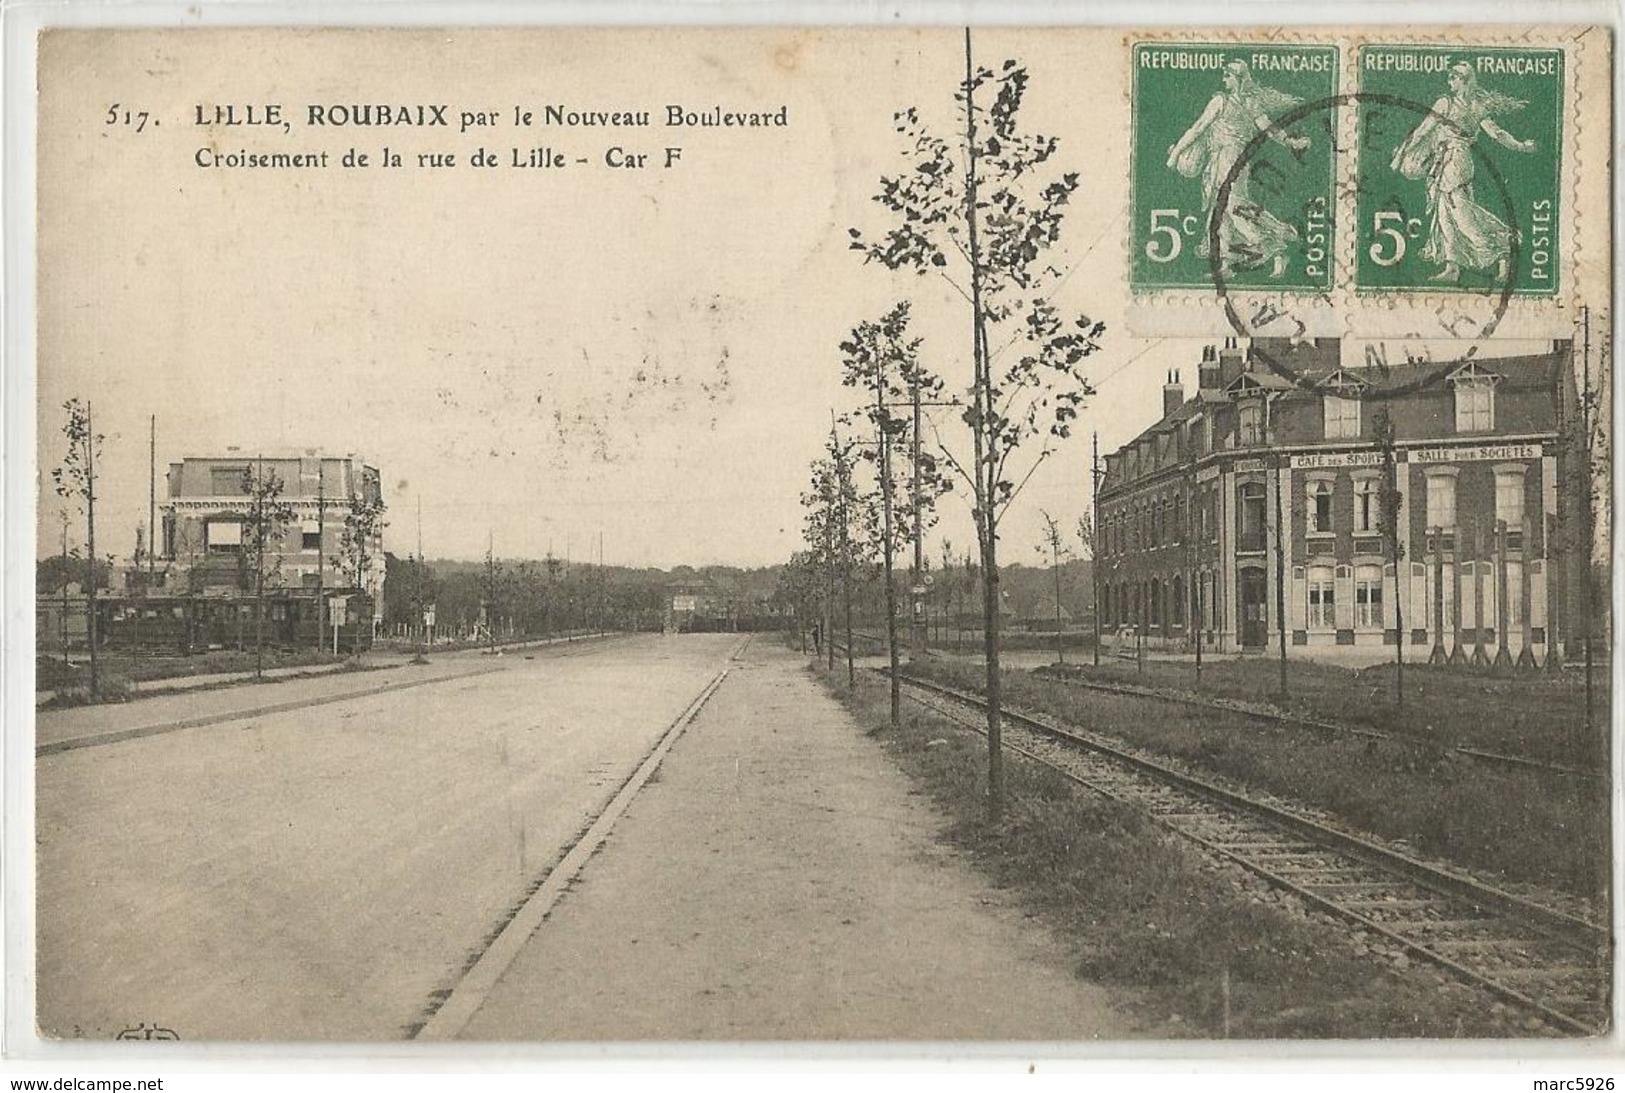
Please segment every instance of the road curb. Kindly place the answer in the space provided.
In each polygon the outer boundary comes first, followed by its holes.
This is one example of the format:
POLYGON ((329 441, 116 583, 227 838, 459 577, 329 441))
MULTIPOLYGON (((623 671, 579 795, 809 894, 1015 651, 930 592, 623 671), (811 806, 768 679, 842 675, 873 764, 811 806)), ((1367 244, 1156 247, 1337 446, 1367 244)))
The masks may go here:
POLYGON ((37 745, 35 749, 36 758, 73 750, 110 744, 184 729, 201 727, 371 696, 392 691, 459 680, 503 670, 504 665, 484 665, 467 672, 433 678, 388 683, 345 693, 291 701, 171 722, 110 731, 37 745))
POLYGON ((412 1037, 423 1042, 455 1040, 482 1006, 503 975, 579 873, 607 839, 617 821, 658 768, 667 753, 708 702, 733 669, 725 665, 665 731, 658 742, 578 840, 552 869, 412 1037))

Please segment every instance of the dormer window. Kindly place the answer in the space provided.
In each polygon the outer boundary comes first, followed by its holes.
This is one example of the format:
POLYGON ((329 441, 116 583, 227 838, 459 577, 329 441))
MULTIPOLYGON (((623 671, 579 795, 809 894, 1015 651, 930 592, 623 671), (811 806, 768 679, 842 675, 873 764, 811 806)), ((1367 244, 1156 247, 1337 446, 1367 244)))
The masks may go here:
POLYGON ((1351 439, 1358 438, 1361 431, 1360 414, 1360 401, 1356 398, 1346 398, 1327 394, 1323 399, 1324 421, 1324 435, 1326 439, 1351 439))
POLYGON ((1456 385, 1456 432, 1486 432, 1494 429, 1494 383, 1487 379, 1459 380, 1456 385))
POLYGON ((1263 416, 1263 406, 1259 400, 1247 400, 1238 404, 1238 444, 1242 446, 1254 446, 1264 443, 1263 416))
POLYGON ((1324 436, 1328 439, 1354 439, 1360 436, 1360 397, 1367 385, 1363 379, 1345 370, 1339 368, 1317 383, 1323 394, 1324 436))
POLYGON ((1460 433, 1493 431, 1495 427, 1495 387, 1501 377, 1470 360, 1456 369, 1449 377, 1455 389, 1456 409, 1456 431, 1460 433))

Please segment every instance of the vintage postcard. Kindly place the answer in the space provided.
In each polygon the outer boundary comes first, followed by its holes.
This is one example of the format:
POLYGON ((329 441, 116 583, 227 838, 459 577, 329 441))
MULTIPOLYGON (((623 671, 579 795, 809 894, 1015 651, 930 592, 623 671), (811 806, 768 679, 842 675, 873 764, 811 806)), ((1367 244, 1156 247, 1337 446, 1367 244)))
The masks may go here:
POLYGON ((41 1043, 136 1041, 149 1061, 216 1044, 499 1043, 582 1051, 585 1044, 904 1041, 1094 1057, 1103 1044, 1318 1040, 1615 1043, 1611 827, 1612 29, 1605 25, 1122 27, 45 27, 37 34, 35 355, 32 446, 12 444, 14 474, 33 473, 35 577, 31 656, 8 680, 34 701, 9 727, 32 762, 32 929, 19 951, 33 1007, 12 1030, 41 1043))

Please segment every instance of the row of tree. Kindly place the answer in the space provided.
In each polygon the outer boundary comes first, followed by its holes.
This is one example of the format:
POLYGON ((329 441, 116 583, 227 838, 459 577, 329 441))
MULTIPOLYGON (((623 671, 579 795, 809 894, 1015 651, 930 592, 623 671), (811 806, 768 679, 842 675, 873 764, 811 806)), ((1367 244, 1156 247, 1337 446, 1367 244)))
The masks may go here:
POLYGON ((848 678, 851 683, 851 592, 858 569, 878 566, 885 595, 892 721, 899 719, 900 673, 895 578, 898 551, 914 543, 913 586, 918 589, 923 567, 922 537, 938 497, 955 487, 968 490, 976 532, 986 678, 989 812, 996 818, 1004 806, 1000 692, 1001 606, 1000 527, 1034 472, 1067 438, 1091 389, 1081 366, 1098 348, 1104 324, 1061 309, 1052 298, 1066 275, 1048 260, 1080 176, 1052 168, 1058 139, 1023 129, 1020 117, 1028 82, 1027 69, 1010 59, 996 70, 976 65, 967 28, 964 77, 954 95, 961 131, 950 137, 934 132, 914 106, 893 115, 906 169, 882 178, 875 199, 890 215, 890 225, 879 235, 851 228, 851 245, 869 264, 946 281, 968 307, 967 343, 937 351, 964 359, 965 382, 951 386, 921 365, 922 338, 911 332, 912 301, 903 299, 879 318, 860 322, 840 345, 844 384, 861 395, 860 406, 832 423, 823 454, 813 464, 805 505, 804 550, 795 557, 787 592, 801 603, 816 602, 825 634, 838 616, 848 633, 848 678), (899 467, 908 475, 908 505, 898 504, 899 467), (962 432, 940 412, 951 408, 962 432))

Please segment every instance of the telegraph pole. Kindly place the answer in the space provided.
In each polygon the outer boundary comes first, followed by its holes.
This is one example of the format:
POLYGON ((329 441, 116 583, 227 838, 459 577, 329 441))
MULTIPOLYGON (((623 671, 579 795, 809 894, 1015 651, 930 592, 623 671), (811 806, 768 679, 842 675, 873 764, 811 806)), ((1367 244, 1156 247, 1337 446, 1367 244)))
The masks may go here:
POLYGON ((1592 373, 1590 339, 1589 306, 1581 310, 1583 387, 1580 402, 1582 435, 1581 456, 1583 461, 1581 479, 1584 485, 1583 505, 1579 515, 1582 532, 1580 567, 1582 583, 1582 610, 1584 642, 1584 667, 1586 710, 1586 758, 1590 757, 1590 737, 1595 720, 1593 633, 1595 624, 1593 602, 1594 506, 1594 490, 1592 482, 1594 438, 1592 373))
POLYGON ((897 647, 896 600, 893 567, 894 542, 892 512, 893 495, 890 458, 891 444, 886 432, 885 389, 882 358, 877 353, 875 367, 876 399, 876 452, 882 496, 882 552, 885 586, 885 604, 887 616, 887 641, 890 675, 890 724, 894 729, 900 724, 900 667, 897 647))
POLYGON ((95 460, 96 438, 93 426, 91 403, 87 400, 85 406, 87 440, 86 457, 87 546, 88 562, 87 603, 87 635, 90 653, 90 689, 93 697, 99 694, 99 670, 97 650, 98 631, 96 601, 97 584, 96 571, 97 559, 95 543, 95 460))
POLYGON ((68 537, 69 513, 64 507, 61 511, 62 533, 61 538, 62 584, 62 605, 60 627, 61 647, 64 663, 68 660, 68 623, 69 601, 68 590, 71 578, 68 553, 68 537))
POLYGON ((423 575, 424 561, 422 541, 421 510, 421 494, 416 498, 416 521, 417 555, 415 569, 416 624, 421 627, 415 660, 421 663, 426 661, 426 643, 428 635, 428 627, 423 596, 423 575))
POLYGON ((156 502, 155 471, 156 461, 155 430, 156 414, 150 416, 149 429, 149 509, 147 555, 148 567, 148 576, 145 593, 150 597, 155 580, 155 563, 157 536, 156 521, 156 502))
POLYGON ((920 457, 921 449, 922 407, 918 367, 911 370, 912 431, 911 435, 913 548, 913 557, 911 575, 911 631, 910 650, 911 660, 917 659, 925 653, 924 606, 922 586, 924 567, 920 457))
POLYGON ((255 594, 256 605, 255 614, 256 679, 263 679, 263 634, 265 551, 268 544, 268 536, 265 523, 263 458, 262 454, 256 456, 256 474, 254 507, 256 589, 255 594))
POLYGON ((318 649, 322 648, 325 620, 324 576, 325 522, 325 501, 324 460, 318 456, 318 523, 316 605, 316 644, 318 649))
MULTIPOLYGON (((1283 699, 1288 695, 1288 685, 1285 592, 1285 537, 1288 529, 1284 521, 1282 493, 1283 476, 1290 478, 1290 464, 1284 464, 1282 457, 1277 453, 1275 460, 1274 500, 1275 504, 1275 584, 1279 655, 1279 676, 1280 694, 1283 699)), ((1272 405, 1270 396, 1265 394, 1266 436, 1273 443, 1273 429, 1270 412, 1272 405)))
POLYGON ((1099 497, 1102 474, 1099 461, 1098 431, 1094 431, 1092 439, 1092 456, 1091 467, 1092 489, 1092 536, 1090 546, 1092 610, 1094 619, 1093 632, 1093 665, 1098 668, 1100 661, 1101 630, 1100 621, 1101 607, 1099 589, 1100 550, 1101 534, 1099 497))

